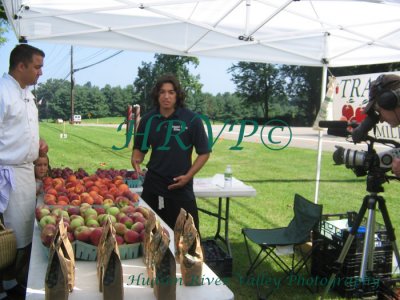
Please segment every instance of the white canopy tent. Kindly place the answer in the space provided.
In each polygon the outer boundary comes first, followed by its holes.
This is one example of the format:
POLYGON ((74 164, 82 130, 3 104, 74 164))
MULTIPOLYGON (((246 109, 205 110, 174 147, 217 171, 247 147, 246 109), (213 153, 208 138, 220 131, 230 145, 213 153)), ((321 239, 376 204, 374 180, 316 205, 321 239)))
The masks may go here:
MULTIPOLYGON (((224 0, 157 0, 153 1, 111 0, 2 0, 7 16, 18 38, 25 41, 39 41, 86 46, 156 52, 166 54, 219 57, 246 61, 323 67, 322 80, 323 84, 321 99, 325 99, 325 88, 327 67, 336 67, 394 62, 400 60, 400 1, 396 0, 224 0)), ((317 184, 315 200, 317 202, 321 151, 321 132, 317 164, 317 184)))

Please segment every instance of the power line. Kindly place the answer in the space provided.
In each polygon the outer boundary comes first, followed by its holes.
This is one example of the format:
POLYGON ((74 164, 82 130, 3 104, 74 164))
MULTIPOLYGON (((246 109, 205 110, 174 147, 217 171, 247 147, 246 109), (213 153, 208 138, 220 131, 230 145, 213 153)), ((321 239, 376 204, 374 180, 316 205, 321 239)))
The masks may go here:
MULTIPOLYGON (((115 56, 118 55, 124 51, 125 50, 121 50, 99 61, 81 68, 73 69, 73 72, 76 72, 93 66, 101 63, 109 59, 110 59, 115 56)), ((65 79, 72 73, 70 72, 66 75, 65 79)))

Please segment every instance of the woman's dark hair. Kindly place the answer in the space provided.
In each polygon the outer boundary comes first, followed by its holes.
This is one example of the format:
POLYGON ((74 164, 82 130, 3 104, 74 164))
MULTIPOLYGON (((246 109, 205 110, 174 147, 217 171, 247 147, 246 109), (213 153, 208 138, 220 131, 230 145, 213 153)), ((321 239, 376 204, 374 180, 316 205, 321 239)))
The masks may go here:
POLYGON ((34 61, 33 60, 33 55, 38 55, 44 57, 45 57, 45 53, 41 50, 37 48, 27 44, 18 44, 11 52, 9 62, 9 71, 10 71, 14 70, 21 61, 26 67, 30 62, 34 61))
POLYGON ((159 107, 159 95, 161 88, 163 84, 168 83, 172 84, 176 93, 176 107, 184 107, 185 95, 185 93, 180 84, 177 78, 172 74, 165 74, 160 77, 157 81, 153 89, 151 94, 153 99, 153 104, 158 107, 159 107))

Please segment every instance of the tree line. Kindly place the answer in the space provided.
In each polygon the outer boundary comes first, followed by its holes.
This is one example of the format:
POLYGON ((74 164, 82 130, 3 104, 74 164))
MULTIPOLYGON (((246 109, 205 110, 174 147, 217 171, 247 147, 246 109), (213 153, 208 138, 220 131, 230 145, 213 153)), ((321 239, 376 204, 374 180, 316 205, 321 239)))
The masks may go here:
MULTIPOLYGON (((290 66, 248 62, 239 62, 233 65, 227 70, 236 87, 236 92, 213 95, 209 93, 203 93, 199 75, 191 74, 189 66, 197 67, 199 63, 199 58, 156 54, 154 62, 142 62, 136 77, 131 84, 124 87, 112 87, 108 85, 102 88, 92 85, 90 81, 83 85, 74 85, 74 110, 76 114, 81 114, 83 118, 97 118, 113 116, 125 116, 128 105, 139 104, 143 114, 154 106, 151 97, 151 91, 158 77, 166 73, 173 73, 179 78, 186 93, 186 106, 193 111, 207 115, 212 121, 218 121, 248 119, 256 120, 263 123, 272 118, 278 118, 286 121, 293 126, 308 126, 312 124, 319 109, 320 103, 322 69, 318 67, 290 66)), ((36 96, 39 101, 39 114, 42 119, 70 119, 71 109, 71 84, 68 80, 52 79, 40 84, 35 88, 36 96)), ((343 76, 369 73, 393 71, 399 68, 399 63, 351 67, 330 69, 330 72, 336 76, 343 76)))

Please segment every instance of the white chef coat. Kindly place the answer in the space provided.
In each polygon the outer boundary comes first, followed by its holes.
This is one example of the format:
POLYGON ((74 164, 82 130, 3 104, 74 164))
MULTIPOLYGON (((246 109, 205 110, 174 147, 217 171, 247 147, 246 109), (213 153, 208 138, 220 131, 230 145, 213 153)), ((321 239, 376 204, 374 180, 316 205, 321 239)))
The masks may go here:
POLYGON ((13 77, 8 74, 4 74, 0 81, 0 165, 13 168, 14 174, 14 187, 10 193, 9 202, 7 207, 3 214, 5 226, 13 229, 16 235, 17 241, 17 248, 22 248, 28 245, 32 240, 34 216, 36 197, 36 186, 35 182, 33 161, 38 157, 39 147, 39 138, 38 111, 35 104, 33 95, 28 88, 22 89, 19 84, 13 77))

